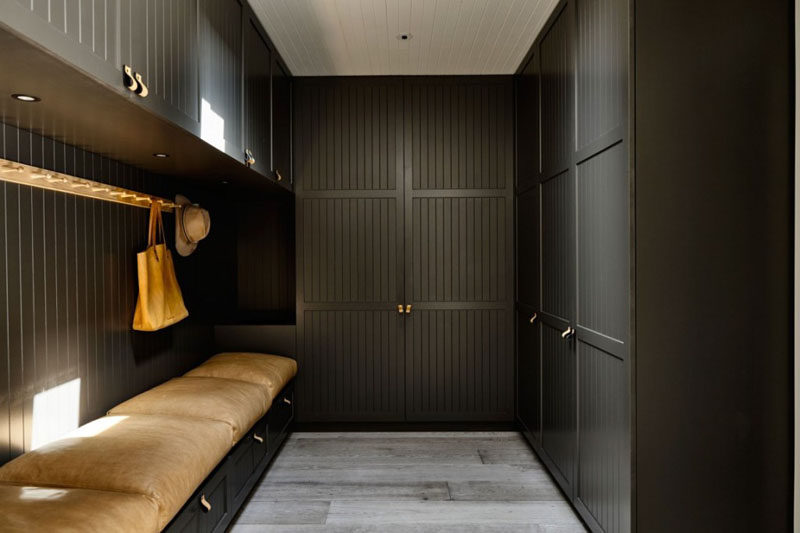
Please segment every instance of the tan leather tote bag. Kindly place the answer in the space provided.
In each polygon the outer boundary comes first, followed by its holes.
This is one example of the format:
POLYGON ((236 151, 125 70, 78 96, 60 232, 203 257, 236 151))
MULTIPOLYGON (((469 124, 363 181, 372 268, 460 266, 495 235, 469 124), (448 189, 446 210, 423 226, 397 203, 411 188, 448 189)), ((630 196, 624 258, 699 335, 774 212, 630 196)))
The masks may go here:
POLYGON ((189 316, 176 277, 171 254, 165 243, 163 224, 160 207, 154 202, 151 208, 149 220, 148 243, 146 250, 137 254, 139 292, 133 322, 133 329, 141 331, 155 331, 172 325, 189 316), (159 235, 161 242, 156 242, 159 235))

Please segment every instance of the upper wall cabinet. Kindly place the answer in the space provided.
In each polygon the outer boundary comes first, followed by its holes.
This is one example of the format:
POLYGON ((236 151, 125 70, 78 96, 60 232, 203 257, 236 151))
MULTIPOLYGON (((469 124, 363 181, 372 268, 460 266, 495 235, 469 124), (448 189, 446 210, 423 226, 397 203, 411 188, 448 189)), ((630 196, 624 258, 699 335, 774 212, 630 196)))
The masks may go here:
POLYGON ((293 182, 291 163, 291 84, 290 77, 275 55, 273 55, 271 72, 272 86, 272 168, 274 177, 282 185, 290 189, 293 182))
POLYGON ((121 63, 129 66, 140 75, 150 94, 142 102, 152 107, 160 114, 188 129, 195 129, 199 119, 198 90, 197 0, 120 0, 119 34, 121 63))
POLYGON ((242 4, 237 0, 200 0, 199 5, 200 16, 199 21, 200 79, 200 113, 201 137, 207 142, 237 159, 243 161, 244 153, 242 137, 242 4))
MULTIPOLYGON (((111 106, 119 96, 145 109, 171 126, 175 125, 245 165, 250 160, 249 166, 267 179, 291 190, 291 77, 246 0, 70 0, 64 3, 45 0, 6 0, 0 9, 0 31, 45 51, 41 55, 53 56, 75 70, 73 78, 63 82, 84 87, 86 81, 98 82, 91 87, 101 92, 107 90, 111 106), (147 89, 145 98, 128 90, 123 83, 123 65, 127 65, 147 89)), ((63 108, 58 118, 92 132, 98 130, 97 122, 110 120, 106 113, 87 113, 63 108)), ((107 141, 96 141, 98 151, 108 152, 108 146, 129 146, 119 150, 118 157, 141 163, 141 154, 131 147, 130 136, 121 135, 107 141)), ((196 147, 205 150, 209 146, 188 142, 179 155, 194 157, 196 147)), ((247 179, 256 182, 261 178, 237 166, 247 175, 247 179)), ((56 136, 60 133, 42 129, 40 134, 56 136)), ((128 128, 137 130, 135 119, 128 128)), ((204 153, 219 157, 212 149, 204 153)), ((227 176, 231 172, 220 169, 227 176)))
POLYGON ((244 116, 245 145, 246 157, 252 157, 250 166, 260 173, 266 175, 272 175, 271 152, 272 148, 271 144, 270 109, 271 104, 270 71, 271 63, 270 50, 266 42, 254 20, 247 18, 244 29, 244 91, 245 95, 244 116))

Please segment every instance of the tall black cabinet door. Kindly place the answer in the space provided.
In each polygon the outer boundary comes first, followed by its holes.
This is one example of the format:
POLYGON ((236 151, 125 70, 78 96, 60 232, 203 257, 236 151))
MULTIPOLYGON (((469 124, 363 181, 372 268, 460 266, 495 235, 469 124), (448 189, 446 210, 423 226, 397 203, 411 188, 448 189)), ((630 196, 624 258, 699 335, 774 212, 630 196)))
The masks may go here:
POLYGON ((271 75, 272 93, 272 167, 273 177, 283 186, 291 188, 292 177, 291 160, 291 83, 290 78, 275 55, 272 61, 271 75))
POLYGON ((568 495, 573 495, 576 465, 577 419, 576 363, 573 328, 575 324, 575 174, 571 167, 574 150, 574 129, 570 127, 574 112, 572 24, 573 20, 573 2, 567 2, 546 31, 540 44, 541 64, 542 153, 541 216, 541 292, 543 394, 542 403, 542 447, 546 461, 550 462, 556 479, 568 495))
POLYGON ((405 416, 404 312, 397 312, 403 301, 403 238, 402 82, 389 78, 346 78, 334 80, 300 79, 295 84, 294 156, 296 184, 297 308, 298 361, 300 368, 297 380, 297 419, 302 422, 341 421, 402 421, 405 416))
POLYGON ((516 77, 516 97, 517 113, 516 130, 517 186, 518 192, 524 191, 538 183, 541 171, 540 134, 540 78, 539 53, 534 53, 520 75, 516 77))
POLYGON ((271 138, 270 115, 271 101, 270 68, 271 56, 270 51, 263 37, 253 21, 246 16, 244 26, 244 119, 244 146, 256 161, 250 166, 265 176, 271 174, 271 138))
POLYGON ((541 323, 535 311, 519 310, 517 314, 517 415, 525 430, 537 441, 541 442, 541 402, 542 398, 541 351, 540 331, 541 323))
POLYGON ((405 269, 406 275, 405 302, 413 307, 406 317, 406 419, 417 421, 511 421, 514 415, 513 284, 513 88, 510 78, 442 78, 405 80, 405 269))

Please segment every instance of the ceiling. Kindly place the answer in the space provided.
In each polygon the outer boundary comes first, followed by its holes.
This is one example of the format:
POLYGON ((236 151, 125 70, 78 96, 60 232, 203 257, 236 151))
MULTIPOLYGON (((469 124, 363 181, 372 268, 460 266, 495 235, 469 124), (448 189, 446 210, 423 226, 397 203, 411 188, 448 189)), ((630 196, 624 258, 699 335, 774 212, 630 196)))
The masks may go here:
POLYGON ((295 76, 395 75, 513 74, 559 0, 250 0, 251 5, 283 58, 295 76), (408 41, 397 38, 400 33, 412 34, 408 41))

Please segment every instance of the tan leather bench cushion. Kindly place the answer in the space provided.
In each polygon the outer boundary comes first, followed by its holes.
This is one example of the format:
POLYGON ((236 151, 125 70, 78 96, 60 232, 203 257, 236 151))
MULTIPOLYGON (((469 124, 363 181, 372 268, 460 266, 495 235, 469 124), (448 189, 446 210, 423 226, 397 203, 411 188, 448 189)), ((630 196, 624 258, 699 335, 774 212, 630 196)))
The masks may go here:
POLYGON ((183 416, 221 421, 230 425, 233 430, 233 443, 241 439, 251 426, 267 412, 272 401, 263 386, 239 380, 203 377, 179 377, 162 384, 118 405, 109 411, 109 415, 138 414, 154 414, 183 416))
POLYGON ((159 528, 157 507, 153 501, 143 495, 81 489, 9 485, 0 483, 0 531, 14 533, 55 532, 68 533, 89 532, 104 533, 108 532, 131 533, 157 532, 159 528))
POLYGON ((217 354, 185 375, 196 377, 216 377, 241 380, 261 384, 266 386, 273 401, 283 388, 297 373, 297 364, 295 360, 280 356, 255 353, 232 353, 217 354))
POLYGON ((18 457, 0 468, 0 481, 34 485, 83 488, 124 492, 145 495, 157 504, 159 511, 159 527, 164 527, 231 448, 232 430, 228 424, 211 420, 159 415, 122 415, 103 417, 81 427, 59 440, 18 457))

